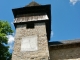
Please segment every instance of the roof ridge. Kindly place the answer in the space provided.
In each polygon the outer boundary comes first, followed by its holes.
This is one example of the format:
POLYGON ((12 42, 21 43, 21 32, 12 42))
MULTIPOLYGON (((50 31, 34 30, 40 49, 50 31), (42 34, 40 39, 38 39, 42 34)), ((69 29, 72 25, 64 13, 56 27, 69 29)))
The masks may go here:
POLYGON ((38 2, 33 1, 31 2, 27 5, 24 7, 33 6, 39 6, 41 4, 36 3, 38 2))

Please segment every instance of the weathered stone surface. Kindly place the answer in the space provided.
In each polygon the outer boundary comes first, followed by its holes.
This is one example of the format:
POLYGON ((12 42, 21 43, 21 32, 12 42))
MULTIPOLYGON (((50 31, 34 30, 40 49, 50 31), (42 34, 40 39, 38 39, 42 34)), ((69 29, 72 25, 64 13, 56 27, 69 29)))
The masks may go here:
POLYGON ((14 49, 12 56, 12 60, 35 60, 33 59, 37 60, 41 60, 39 59, 45 60, 43 59, 48 60, 49 55, 48 44, 47 40, 48 41, 47 39, 46 32, 46 28, 45 23, 35 23, 34 26, 34 28, 31 28, 27 29, 26 27, 27 25, 26 24, 22 25, 17 25, 15 38, 14 49), (38 45, 36 46, 38 46, 38 50, 36 51, 31 51, 21 52, 21 41, 23 37, 32 36, 33 35, 37 35, 38 39, 37 40, 38 45))
POLYGON ((78 45, 78 47, 73 45, 73 46, 68 45, 64 45, 64 47, 60 47, 59 45, 59 49, 56 45, 56 47, 51 47, 50 50, 50 60, 54 60, 52 59, 57 60, 80 60, 80 47, 78 45), (71 47, 66 47, 69 46, 71 47))

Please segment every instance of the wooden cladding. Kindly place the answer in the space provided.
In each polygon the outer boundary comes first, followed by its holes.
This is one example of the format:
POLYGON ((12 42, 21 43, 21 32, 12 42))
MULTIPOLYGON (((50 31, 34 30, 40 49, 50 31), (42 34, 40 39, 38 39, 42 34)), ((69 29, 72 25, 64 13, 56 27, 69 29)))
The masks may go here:
POLYGON ((49 19, 47 15, 48 14, 43 14, 45 15, 38 15, 32 16, 34 15, 28 16, 28 15, 15 18, 14 23, 20 22, 24 22, 33 21, 44 20, 48 20, 49 19))

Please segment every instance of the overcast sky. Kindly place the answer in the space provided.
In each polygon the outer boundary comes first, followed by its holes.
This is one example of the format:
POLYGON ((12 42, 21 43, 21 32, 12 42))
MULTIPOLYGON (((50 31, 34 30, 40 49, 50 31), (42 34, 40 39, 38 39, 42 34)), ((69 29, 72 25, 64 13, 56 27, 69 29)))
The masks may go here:
MULTIPOLYGON (((52 16, 51 27, 52 27, 51 30, 52 30, 51 35, 51 41, 56 41, 67 40, 80 39, 80 0, 35 0, 36 2, 43 5, 47 4, 51 4, 51 16, 52 14, 51 18, 52 16)), ((17 8, 22 7, 30 3, 32 0, 0 0, 0 20, 5 20, 9 22, 13 30, 15 31, 15 29, 13 23, 13 19, 14 19, 12 11, 13 8, 17 8)), ((14 36, 10 36, 12 35, 8 36, 9 40, 8 42, 9 42, 10 50, 10 52, 13 48, 12 44, 13 46, 14 36)))

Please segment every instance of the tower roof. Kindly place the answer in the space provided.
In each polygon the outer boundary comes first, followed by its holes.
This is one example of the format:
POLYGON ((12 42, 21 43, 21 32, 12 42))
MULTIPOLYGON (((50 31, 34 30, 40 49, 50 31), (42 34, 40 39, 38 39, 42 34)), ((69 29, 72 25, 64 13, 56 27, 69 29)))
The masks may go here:
MULTIPOLYGON (((38 23, 39 22, 40 23, 45 22, 47 27, 46 26, 47 35, 47 39, 50 40, 51 26, 51 5, 49 4, 45 5, 41 5, 37 3, 34 1, 33 1, 24 7, 13 9, 12 9, 14 17, 14 18, 18 18, 19 16, 22 17, 22 19, 19 20, 25 20, 27 19, 23 19, 24 15, 26 18, 26 14, 32 14, 33 15, 34 13, 35 17, 38 13, 40 16, 40 14, 44 15, 43 14, 45 15, 46 14, 48 18, 48 19, 45 20, 45 19, 34 21, 36 20, 22 22, 21 21, 19 22, 14 22, 15 27, 19 24, 33 23, 38 23), (37 13, 37 14, 36 15, 36 13, 37 13)), ((33 18, 32 16, 31 20, 33 18)))
POLYGON ((33 6, 40 6, 40 4, 36 3, 38 2, 33 1, 31 2, 27 5, 24 7, 33 6))

